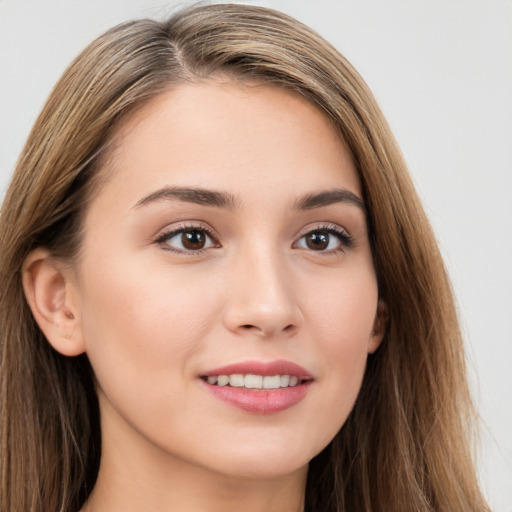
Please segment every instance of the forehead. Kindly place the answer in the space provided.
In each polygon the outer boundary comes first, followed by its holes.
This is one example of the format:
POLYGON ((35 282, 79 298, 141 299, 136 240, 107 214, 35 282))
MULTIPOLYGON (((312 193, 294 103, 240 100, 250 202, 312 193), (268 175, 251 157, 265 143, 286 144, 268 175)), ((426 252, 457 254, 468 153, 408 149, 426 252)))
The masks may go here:
POLYGON ((172 185, 220 189, 255 198, 257 189, 266 189, 269 194, 274 190, 285 190, 290 196, 303 194, 312 190, 344 186, 360 197, 360 184, 351 156, 339 134, 326 114, 299 94, 280 87, 254 83, 213 80, 206 82, 181 84, 158 96, 139 109, 117 128, 113 138, 113 152, 108 165, 111 176, 105 190, 114 185, 118 196, 127 193, 134 203, 145 193, 150 194, 155 188, 172 185))

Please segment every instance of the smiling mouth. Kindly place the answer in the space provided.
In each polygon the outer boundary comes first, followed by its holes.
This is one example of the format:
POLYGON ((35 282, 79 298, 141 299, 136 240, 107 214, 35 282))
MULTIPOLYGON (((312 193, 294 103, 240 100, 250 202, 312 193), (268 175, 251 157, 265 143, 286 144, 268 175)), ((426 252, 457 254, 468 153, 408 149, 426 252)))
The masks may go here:
POLYGON ((204 383, 205 389, 218 399, 246 412, 259 415, 275 414, 293 407, 303 400, 310 391, 314 378, 306 369, 292 362, 284 360, 276 360, 267 362, 251 361, 240 362, 212 369, 200 375, 200 381, 204 383))
POLYGON ((310 378, 304 378, 291 375, 264 375, 248 374, 233 374, 229 375, 214 375, 202 377, 204 381, 211 385, 222 387, 226 387, 243 388, 253 390, 271 390, 285 388, 295 387, 311 380, 310 378))

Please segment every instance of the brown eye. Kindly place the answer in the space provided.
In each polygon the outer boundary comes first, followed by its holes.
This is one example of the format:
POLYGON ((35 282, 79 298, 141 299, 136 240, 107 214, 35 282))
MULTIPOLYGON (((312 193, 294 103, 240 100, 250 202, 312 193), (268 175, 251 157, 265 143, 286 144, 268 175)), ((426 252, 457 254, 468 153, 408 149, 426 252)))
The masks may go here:
POLYGON ((204 232, 196 230, 192 230, 190 231, 182 232, 181 239, 182 244, 185 249, 194 250, 199 250, 204 248, 206 241, 206 235, 204 232))
POLYGON ((199 252, 217 246, 213 238, 206 229, 192 228, 182 228, 163 235, 157 240, 157 243, 166 249, 181 253, 188 253, 199 252))
POLYGON ((329 254, 337 253, 339 251, 343 252, 346 249, 353 247, 353 239, 343 228, 333 225, 332 227, 328 227, 316 229, 304 234, 302 237, 295 242, 294 247, 307 250, 329 254))
POLYGON ((313 232, 308 234, 304 237, 306 245, 309 249, 314 250, 325 250, 329 245, 331 235, 327 232, 322 231, 313 232))

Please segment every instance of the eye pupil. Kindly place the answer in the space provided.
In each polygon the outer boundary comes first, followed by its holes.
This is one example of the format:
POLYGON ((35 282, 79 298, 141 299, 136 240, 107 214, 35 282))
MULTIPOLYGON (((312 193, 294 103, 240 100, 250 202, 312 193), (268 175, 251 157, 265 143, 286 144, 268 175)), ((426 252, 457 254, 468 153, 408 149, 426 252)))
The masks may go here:
POLYGON ((205 246, 206 240, 205 233, 197 230, 187 231, 182 233, 182 241, 183 247, 188 249, 195 250, 201 249, 205 246))
POLYGON ((314 232, 306 235, 306 243, 309 249, 316 250, 322 250, 328 247, 329 243, 329 234, 325 232, 314 232))

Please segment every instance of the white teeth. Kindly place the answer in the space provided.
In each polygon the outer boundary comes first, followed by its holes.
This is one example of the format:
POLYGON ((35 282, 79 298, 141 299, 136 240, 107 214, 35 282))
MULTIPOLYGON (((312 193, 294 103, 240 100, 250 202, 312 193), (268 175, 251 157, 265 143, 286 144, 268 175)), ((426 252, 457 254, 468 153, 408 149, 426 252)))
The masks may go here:
POLYGON ((229 383, 231 387, 244 387, 245 383, 244 375, 238 374, 234 374, 229 376, 229 383))
POLYGON ((266 389, 276 389, 281 387, 281 377, 278 375, 274 376, 265 376, 262 380, 263 388, 266 389))
POLYGON ((260 390, 263 386, 263 376, 259 375, 254 375, 250 374, 245 376, 245 387, 251 389, 259 388, 260 390))
POLYGON ((284 376, 280 376, 280 387, 288 387, 290 382, 290 376, 288 375, 282 375, 284 376))
POLYGON ((206 379, 208 383, 212 385, 238 387, 244 387, 248 389, 275 389, 295 386, 299 384, 299 378, 295 376, 285 375, 264 376, 260 375, 250 374, 245 375, 241 374, 228 375, 208 376, 206 379))
POLYGON ((222 386, 226 386, 229 382, 229 376, 225 375, 219 375, 217 378, 217 385, 222 386))

